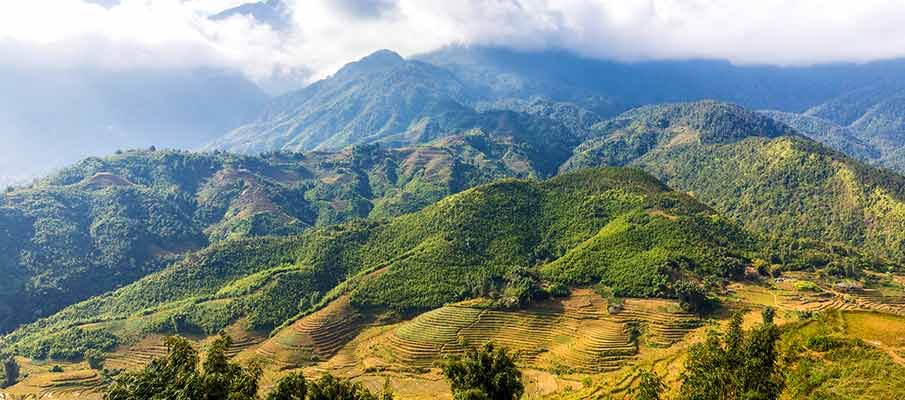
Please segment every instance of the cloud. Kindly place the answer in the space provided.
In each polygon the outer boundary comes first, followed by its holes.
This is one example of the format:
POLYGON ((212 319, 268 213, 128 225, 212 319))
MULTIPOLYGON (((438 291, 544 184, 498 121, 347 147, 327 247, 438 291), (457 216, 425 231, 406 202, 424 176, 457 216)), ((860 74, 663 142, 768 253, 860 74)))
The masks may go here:
POLYGON ((502 46, 519 49, 564 49, 590 57, 626 60, 717 58, 739 63, 794 65, 842 61, 867 61, 905 56, 905 11, 900 0, 467 0, 448 1, 398 0, 288 0, 294 25, 281 31, 245 15, 210 21, 207 16, 244 2, 237 0, 10 0, 0 3, 0 59, 1 63, 116 68, 155 67, 165 68, 204 67, 236 69, 259 83, 288 78, 309 80, 323 77, 350 61, 384 47, 409 55, 430 51, 452 44, 502 46))

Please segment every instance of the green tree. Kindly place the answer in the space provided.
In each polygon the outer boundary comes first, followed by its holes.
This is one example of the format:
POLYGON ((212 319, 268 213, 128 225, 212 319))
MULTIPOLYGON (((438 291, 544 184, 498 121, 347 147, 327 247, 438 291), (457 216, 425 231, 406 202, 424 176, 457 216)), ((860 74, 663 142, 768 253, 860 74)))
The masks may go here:
POLYGON ((445 358, 438 363, 442 370, 444 375, 451 385, 454 398, 458 400, 469 399, 510 400, 519 398, 524 393, 524 388, 521 378, 521 373, 515 365, 516 358, 503 347, 495 347, 492 343, 488 343, 481 349, 468 350, 462 357, 455 356, 445 358))
POLYGON ((307 383, 304 377, 301 373, 290 373, 279 380, 271 392, 267 395, 267 400, 304 400, 307 392, 307 383))
POLYGON ((394 397, 394 392, 390 380, 387 376, 384 381, 383 387, 378 397, 378 400, 393 400, 395 396, 394 397))
POLYGON ((360 384, 354 383, 347 379, 340 379, 335 377, 330 374, 326 374, 316 381, 312 382, 308 390, 308 400, 377 400, 377 397, 360 384))
POLYGON ((146 368, 140 371, 123 373, 116 378, 105 394, 105 399, 110 400, 160 399, 249 400, 257 400, 258 383, 262 370, 256 366, 245 368, 229 360, 225 352, 232 342, 228 336, 222 335, 207 349, 207 355, 200 370, 198 353, 189 341, 181 337, 169 337, 163 340, 169 352, 166 357, 153 360, 146 368))
POLYGON ((98 370, 102 370, 104 363, 105 359, 104 355, 100 351, 94 350, 89 350, 85 355, 85 359, 91 369, 98 370))
POLYGON ((695 283, 686 281, 676 281, 673 286, 675 294, 679 301, 682 308, 687 311, 696 313, 705 311, 709 304, 709 300, 707 294, 701 286, 695 283))
POLYGON ((4 379, 2 383, 2 387, 8 387, 13 385, 17 382, 19 375, 19 366, 17 362, 14 357, 11 356, 3 360, 4 379))
POLYGON ((650 370, 643 370, 639 375, 639 385, 631 390, 631 394, 635 400, 659 400, 662 398, 662 394, 665 390, 666 386, 659 375, 650 370))
POLYGON ((778 356, 776 345, 780 335, 779 329, 772 323, 772 315, 764 314, 764 323, 747 332, 742 329, 742 313, 735 313, 725 333, 721 334, 712 331, 704 342, 690 347, 682 378, 683 382, 680 391, 680 398, 690 400, 776 400, 784 387, 784 377, 777 364, 778 356))

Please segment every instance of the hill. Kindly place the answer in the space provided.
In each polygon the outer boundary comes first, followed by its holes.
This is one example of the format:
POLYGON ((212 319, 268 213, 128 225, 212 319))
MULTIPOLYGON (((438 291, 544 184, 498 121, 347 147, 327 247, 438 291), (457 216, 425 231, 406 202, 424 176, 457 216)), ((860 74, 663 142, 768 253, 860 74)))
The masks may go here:
MULTIPOLYGON (((491 136, 478 129, 423 145, 392 149, 377 145, 358 146, 334 153, 270 153, 257 157, 212 153, 198 154, 168 150, 131 151, 105 158, 91 158, 35 183, 0 195, 0 248, 12 255, 0 263, 7 276, 0 299, 0 331, 9 331, 17 325, 52 313, 65 306, 119 287, 175 261, 183 254, 226 239, 255 236, 297 234, 310 227, 326 225, 364 217, 382 218, 419 210, 445 196, 502 177, 545 177, 555 172, 557 162, 550 152, 565 160, 569 150, 542 145, 545 138, 537 138, 534 144, 508 136, 491 136)), ((501 112, 500 125, 514 122, 501 112)))
POLYGON ((903 85, 894 81, 859 88, 848 92, 812 107, 800 114, 772 112, 770 115, 781 120, 810 137, 851 156, 865 161, 899 171, 903 171, 903 148, 905 142, 905 97, 901 94, 903 85))
POLYGON ((551 285, 577 286, 601 282, 618 295, 673 297, 675 280, 716 282, 739 275, 759 245, 747 235, 686 195, 673 192, 649 175, 636 170, 602 169, 574 172, 542 182, 505 180, 474 188, 441 200, 421 211, 380 222, 357 221, 307 231, 298 236, 283 238, 251 238, 218 242, 132 284, 73 306, 3 337, 3 348, 36 358, 78 359, 87 348, 111 349, 115 343, 128 343, 154 333, 213 334, 241 320, 250 331, 270 330, 318 310, 345 293, 354 308, 373 316, 385 312, 400 316, 414 315, 458 300, 488 296, 505 305, 528 304, 551 285))
POLYGON ((563 170, 599 165, 634 166, 650 172, 675 189, 686 192, 752 231, 775 237, 808 238, 858 246, 878 254, 899 259, 905 250, 902 213, 905 179, 893 173, 865 165, 797 134, 785 125, 735 106, 714 102, 699 102, 643 107, 594 126, 598 137, 579 146, 570 160, 563 165, 563 170))

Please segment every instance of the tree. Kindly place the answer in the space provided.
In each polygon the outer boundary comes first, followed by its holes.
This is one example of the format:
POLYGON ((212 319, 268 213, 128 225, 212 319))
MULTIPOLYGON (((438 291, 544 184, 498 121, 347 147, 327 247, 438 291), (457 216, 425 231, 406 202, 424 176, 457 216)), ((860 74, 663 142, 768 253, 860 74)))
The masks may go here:
POLYGON ((354 383, 347 379, 340 379, 335 377, 330 374, 326 374, 316 381, 312 383, 308 389, 308 400, 377 400, 377 397, 360 384, 354 383))
POLYGON ((778 356, 776 345, 780 335, 779 329, 772 323, 772 313, 764 313, 764 323, 747 332, 742 329, 742 313, 735 313, 725 333, 711 332, 705 341, 690 347, 682 378, 683 382, 680 391, 680 399, 707 400, 741 399, 748 400, 776 400, 784 387, 784 377, 777 364, 778 356))
POLYGON ((106 400, 165 399, 245 400, 256 400, 261 370, 257 365, 246 368, 229 360, 225 353, 231 343, 229 336, 221 335, 208 349, 201 369, 199 369, 199 355, 188 340, 178 336, 165 338, 164 342, 168 350, 167 356, 152 361, 144 370, 118 375, 105 394, 106 400))
POLYGON ((11 356, 3 360, 4 378, 2 383, 2 387, 8 387, 13 385, 18 381, 20 367, 14 357, 11 356))
POLYGON ((102 370, 104 362, 104 355, 100 351, 94 350, 89 350, 85 355, 85 359, 91 369, 98 370, 102 370))
POLYGON ((445 358, 438 363, 442 370, 444 375, 451 385, 454 398, 458 400, 471 399, 504 400, 518 399, 524 391, 520 373, 515 364, 516 358, 508 353, 505 348, 495 347, 492 343, 488 343, 481 349, 474 349, 467 351, 462 357, 454 356, 445 358))
POLYGON ((394 392, 390 380, 387 376, 384 381, 383 387, 378 397, 378 400, 394 400, 394 392))
POLYGON ((709 306, 709 300, 705 291, 701 286, 692 282, 684 281, 676 281, 673 286, 676 296, 680 302, 680 306, 685 310, 691 312, 702 312, 709 306))
POLYGON ((267 400, 304 400, 307 392, 307 383, 304 377, 301 373, 290 373, 279 380, 271 392, 267 395, 267 400))
POLYGON ((663 392, 667 386, 663 383, 662 378, 652 371, 650 370, 643 370, 639 375, 640 382, 638 386, 632 389, 630 393, 634 396, 634 400, 660 400, 663 392))

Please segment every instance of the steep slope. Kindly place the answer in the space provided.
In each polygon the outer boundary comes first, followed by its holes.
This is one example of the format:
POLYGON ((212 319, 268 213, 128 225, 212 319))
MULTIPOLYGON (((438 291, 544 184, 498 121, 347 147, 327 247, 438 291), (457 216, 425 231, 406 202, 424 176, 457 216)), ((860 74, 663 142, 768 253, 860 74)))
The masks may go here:
POLYGON ((377 141, 386 137, 413 131, 420 131, 416 135, 429 137, 449 130, 449 125, 471 112, 462 104, 468 96, 466 89, 447 71, 424 63, 404 60, 397 54, 387 50, 382 50, 344 67, 334 75, 299 91, 287 94, 274 99, 256 122, 241 127, 213 143, 210 147, 250 153, 280 149, 292 150, 337 149, 349 144, 377 141))
POLYGON ((574 285, 602 281, 620 295, 672 296, 671 285, 677 279, 727 278, 740 274, 747 256, 758 248, 741 230, 715 216, 712 211, 685 195, 673 192, 649 175, 637 170, 603 169, 571 173, 542 182, 505 180, 471 189, 445 199, 421 211, 380 222, 356 222, 311 230, 292 238, 254 238, 217 243, 161 271, 111 293, 84 302, 22 328, 4 338, 3 347, 36 357, 72 354, 94 347, 110 348, 110 340, 130 341, 151 333, 192 332, 212 334, 241 319, 252 329, 270 329, 315 311, 346 292, 353 307, 369 313, 390 310, 400 316, 433 309, 451 301, 484 296, 512 297, 517 304, 539 294, 540 281, 574 285), (534 278, 524 268, 537 264, 545 265, 534 278), (621 259, 619 254, 637 253, 641 256, 621 259), (568 256, 570 263, 550 262, 568 256), (581 271, 571 269, 574 261, 581 271))
POLYGON ((802 114, 790 114, 774 113, 770 115, 783 121, 801 132, 850 156, 903 172, 905 141, 905 85, 893 81, 868 86, 847 92, 809 109, 802 114))
POLYGON ((393 52, 382 50, 344 67, 334 75, 301 90, 274 99, 256 121, 238 128, 206 147, 244 153, 278 150, 304 151, 311 150, 336 150, 352 144, 381 143, 396 147, 430 142, 443 137, 460 135, 475 129, 497 136, 510 136, 528 144, 544 148, 550 160, 544 172, 551 175, 555 170, 555 164, 565 159, 570 148, 578 144, 581 132, 575 132, 559 121, 556 115, 488 109, 482 112, 475 111, 473 104, 479 96, 466 87, 448 71, 420 61, 405 60, 393 52))
POLYGON ((857 245, 875 253, 901 260, 905 251, 905 177, 867 166, 794 133, 791 129, 766 117, 726 104, 710 102, 645 107, 632 111, 596 127, 599 137, 580 145, 562 170, 601 165, 630 165, 645 169, 676 189, 687 192, 753 231, 779 237, 805 238, 857 245))
POLYGON ((853 130, 817 116, 777 111, 762 111, 762 113, 793 128, 797 131, 827 146, 859 160, 869 162, 881 157, 882 153, 877 147, 859 138, 853 130))
MULTIPOLYGON (((558 162, 568 156, 568 147, 545 146, 541 137, 534 144, 507 136, 491 136, 478 129, 420 146, 390 149, 379 145, 356 146, 337 153, 273 153, 256 157, 221 154, 195 154, 171 151, 129 151, 112 157, 87 159, 29 187, 12 190, 0 196, 0 247, 10 256, 0 263, 10 278, 4 282, 0 302, 0 331, 5 331, 71 304, 130 282, 169 263, 186 251, 198 249, 212 242, 251 236, 297 234, 310 227, 342 222, 352 218, 389 217, 418 210, 450 194, 503 177, 543 177, 552 174, 558 162)), ((509 113, 500 113, 498 132, 509 129, 505 124, 519 124, 509 113)))

